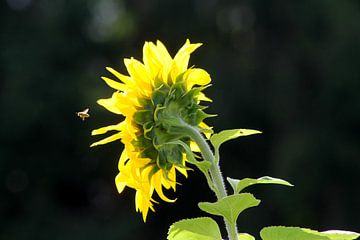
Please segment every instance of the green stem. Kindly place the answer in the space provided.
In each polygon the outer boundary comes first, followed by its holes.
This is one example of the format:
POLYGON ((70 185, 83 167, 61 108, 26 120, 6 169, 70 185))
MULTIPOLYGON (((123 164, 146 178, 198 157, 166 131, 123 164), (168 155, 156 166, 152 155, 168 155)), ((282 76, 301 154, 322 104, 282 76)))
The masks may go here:
MULTIPOLYGON (((211 162, 212 164, 209 170, 212 181, 215 187, 215 193, 218 200, 219 200, 227 196, 226 190, 223 177, 221 173, 219 164, 215 162, 215 158, 212 151, 204 138, 199 131, 195 128, 191 126, 187 125, 186 128, 187 132, 192 139, 192 140, 196 142, 201 151, 202 157, 203 155, 204 160, 211 162)), ((229 240, 238 240, 238 237, 236 224, 232 224, 224 218, 225 224, 228 234, 229 240)))

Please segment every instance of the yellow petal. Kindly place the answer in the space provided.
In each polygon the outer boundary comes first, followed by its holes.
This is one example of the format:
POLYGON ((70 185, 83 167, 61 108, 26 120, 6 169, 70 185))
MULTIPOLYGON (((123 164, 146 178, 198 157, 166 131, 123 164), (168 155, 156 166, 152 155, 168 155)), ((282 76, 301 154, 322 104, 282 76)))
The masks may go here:
POLYGON ((202 45, 201 43, 194 44, 190 44, 190 41, 187 39, 185 44, 182 47, 177 53, 174 58, 175 63, 178 67, 180 71, 180 73, 186 71, 186 69, 187 69, 190 56, 190 54, 196 50, 196 49, 202 45))
POLYGON ((146 218, 149 208, 153 211, 154 211, 151 196, 149 195, 148 186, 141 186, 140 188, 136 189, 135 202, 137 212, 139 210, 141 213, 142 211, 144 223, 146 220, 146 218))
POLYGON ((151 77, 154 78, 158 75, 161 70, 163 66, 162 61, 162 57, 161 55, 154 44, 155 43, 150 42, 146 42, 144 45, 143 50, 143 61, 145 66, 152 75, 151 77))
POLYGON ((107 110, 116 114, 126 115, 130 115, 135 111, 134 106, 134 99, 128 97, 122 93, 116 92, 114 92, 111 98, 103 99, 98 100, 97 103, 107 109, 107 110))
POLYGON ((117 98, 116 93, 114 93, 111 98, 104 99, 100 99, 96 102, 100 105, 107 109, 107 110, 116 114, 122 114, 122 112, 119 107, 118 102, 116 98, 117 98))
POLYGON ((210 75, 204 70, 199 68, 191 68, 193 69, 188 69, 184 75, 184 78, 186 82, 187 88, 188 90, 192 88, 194 85, 198 85, 203 86, 209 84, 211 81, 210 75))
POLYGON ((119 124, 107 126, 93 130, 91 133, 91 135, 98 135, 106 133, 106 132, 114 130, 121 131, 122 129, 125 125, 125 121, 121 122, 119 124))
POLYGON ((143 208, 141 212, 142 212, 142 215, 144 223, 146 223, 146 221, 148 213, 149 208, 154 212, 155 212, 154 208, 152 206, 151 202, 149 203, 143 204, 145 205, 141 208, 143 208))
POLYGON ((181 73, 182 75, 182 72, 176 64, 173 64, 171 67, 171 69, 168 75, 170 76, 170 79, 167 80, 168 84, 171 85, 175 83, 177 78, 181 73))
POLYGON ((121 138, 121 133, 116 133, 118 134, 115 134, 111 136, 96 142, 92 144, 91 145, 90 147, 101 145, 117 140, 121 138))
POLYGON ((136 83, 138 90, 142 91, 146 91, 148 92, 152 90, 151 87, 152 80, 151 77, 143 64, 137 60, 133 58, 129 59, 125 57, 124 61, 126 68, 128 71, 131 77, 136 83))
POLYGON ((167 202, 174 202, 177 200, 175 199, 173 200, 166 197, 163 192, 162 189, 162 175, 161 171, 158 171, 157 173, 153 175, 152 180, 153 185, 159 197, 163 200, 167 202))
POLYGON ((127 89, 126 85, 118 82, 106 77, 101 77, 106 83, 106 84, 112 88, 117 90, 124 91, 127 89))
POLYGON ((181 173, 181 174, 187 178, 188 176, 186 168, 178 167, 175 168, 181 173))
POLYGON ((123 191, 126 185, 125 183, 120 180, 120 177, 121 173, 120 173, 116 176, 115 181, 116 187, 119 194, 123 191))
POLYGON ((201 152, 201 151, 197 144, 193 141, 190 142, 190 147, 191 151, 196 152, 201 152))
POLYGON ((168 63, 172 61, 172 59, 168 51, 164 45, 161 41, 157 40, 157 45, 156 43, 157 50, 161 56, 162 62, 164 64, 168 63))
POLYGON ((163 179, 163 183, 164 181, 168 182, 168 183, 173 190, 176 191, 176 170, 174 169, 177 169, 173 166, 168 173, 168 179, 164 178, 163 179))
POLYGON ((129 170, 126 166, 117 176, 116 178, 116 182, 123 183, 130 188, 137 189, 139 185, 131 176, 129 173, 130 168, 129 170))
POLYGON ((107 67, 105 68, 120 80, 127 85, 134 85, 133 80, 128 76, 122 74, 110 67, 107 67))
POLYGON ((208 126, 206 123, 202 122, 199 124, 200 129, 201 128, 203 129, 207 129, 210 131, 205 131, 204 133, 207 139, 210 139, 212 132, 212 127, 208 126))
POLYGON ((169 79, 168 81, 169 74, 173 65, 173 60, 166 48, 162 42, 158 40, 157 43, 155 51, 159 54, 160 58, 160 61, 162 65, 162 69, 160 70, 159 75, 163 81, 164 82, 170 84, 169 79))
POLYGON ((136 210, 141 212, 143 217, 143 221, 146 222, 147 214, 149 209, 152 204, 149 200, 145 198, 142 191, 141 190, 137 190, 139 191, 136 191, 135 200, 136 210))
POLYGON ((124 168, 126 160, 130 159, 129 158, 127 154, 126 149, 124 149, 121 154, 120 157, 118 164, 118 167, 119 171, 122 171, 123 167, 124 168))

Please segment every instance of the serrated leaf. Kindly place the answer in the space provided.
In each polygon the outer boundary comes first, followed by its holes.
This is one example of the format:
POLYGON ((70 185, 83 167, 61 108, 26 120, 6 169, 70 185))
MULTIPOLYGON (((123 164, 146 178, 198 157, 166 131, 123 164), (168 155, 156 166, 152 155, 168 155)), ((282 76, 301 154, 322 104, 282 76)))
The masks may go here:
POLYGON ((357 239, 360 235, 359 233, 352 232, 346 231, 333 230, 321 232, 309 229, 297 227, 271 226, 273 227, 267 227, 262 229, 260 233, 262 239, 265 240, 323 240, 352 240, 357 239))
POLYGON ((255 239, 252 235, 245 233, 239 233, 238 236, 238 240, 255 240, 255 239))
POLYGON ((216 222, 212 219, 208 217, 203 217, 201 218, 187 219, 179 221, 171 225, 168 234, 167 239, 170 240, 220 240, 222 239, 220 231, 218 226, 216 222))
POLYGON ((219 159, 219 149, 221 144, 225 142, 242 136, 246 136, 256 134, 260 134, 261 132, 262 131, 247 129, 231 129, 229 130, 224 130, 216 134, 213 134, 210 139, 210 143, 211 142, 213 146, 215 151, 215 156, 217 162, 219 159))
POLYGON ((218 201, 213 203, 207 202, 200 202, 198 205, 200 209, 208 213, 215 215, 221 216, 227 219, 231 224, 235 224, 238 217, 241 212, 248 208, 253 207, 259 205, 260 200, 256 199, 252 194, 248 193, 243 193, 241 194, 237 194, 228 196, 223 198, 218 201))
POLYGON ((289 186, 293 186, 292 184, 284 180, 278 178, 268 177, 270 176, 265 176, 257 179, 249 178, 245 178, 241 180, 229 178, 228 176, 227 180, 230 184, 235 194, 240 192, 245 188, 252 185, 257 184, 276 184, 289 186))

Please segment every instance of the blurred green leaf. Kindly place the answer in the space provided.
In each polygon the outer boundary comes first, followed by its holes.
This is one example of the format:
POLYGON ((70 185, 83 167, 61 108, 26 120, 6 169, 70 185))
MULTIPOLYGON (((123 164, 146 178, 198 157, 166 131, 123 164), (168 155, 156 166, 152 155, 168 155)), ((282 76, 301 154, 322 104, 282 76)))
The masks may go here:
POLYGON ((262 229, 260 233, 262 239, 265 240, 353 240, 359 238, 360 234, 353 232, 347 231, 333 230, 322 232, 320 232, 309 229, 296 227, 272 226, 268 227, 262 229))

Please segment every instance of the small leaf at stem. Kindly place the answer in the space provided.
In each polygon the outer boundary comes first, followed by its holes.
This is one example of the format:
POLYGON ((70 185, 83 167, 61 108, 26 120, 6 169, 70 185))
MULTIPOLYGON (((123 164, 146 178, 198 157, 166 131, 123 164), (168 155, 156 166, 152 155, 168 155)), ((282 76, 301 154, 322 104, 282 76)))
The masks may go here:
POLYGON ((212 135, 212 138, 211 136, 210 140, 214 147, 219 148, 221 144, 229 140, 231 140, 242 136, 246 136, 256 134, 260 134, 261 132, 262 131, 247 129, 231 129, 229 130, 224 130, 216 134, 212 135))
POLYGON ((215 157, 217 163, 219 160, 219 149, 222 143, 242 136, 246 136, 255 134, 259 134, 262 133, 261 131, 248 129, 232 129, 228 130, 224 130, 216 134, 213 134, 210 139, 210 141, 212 144, 214 148, 215 152, 215 157))
POLYGON ((252 185, 257 184, 276 184, 289 186, 293 186, 292 184, 284 180, 278 178, 268 177, 270 176, 265 176, 257 179, 249 178, 245 178, 241 180, 229 178, 229 176, 227 179, 235 193, 236 194, 240 192, 245 188, 252 185))
POLYGON ((256 199, 252 194, 248 193, 240 193, 242 194, 237 194, 225 197, 213 203, 207 202, 201 202, 198 204, 200 209, 208 213, 215 215, 221 216, 228 220, 230 224, 236 224, 236 221, 240 213, 246 209, 252 207, 259 205, 260 200, 256 199))
POLYGON ((212 219, 208 217, 203 217, 199 218, 187 219, 179 221, 171 225, 168 234, 167 239, 170 240, 220 240, 222 239, 220 231, 218 226, 216 222, 212 219))
POLYGON ((320 240, 352 240, 357 239, 360 235, 359 233, 347 231, 333 230, 321 232, 309 229, 296 227, 273 226, 267 227, 262 229, 260 233, 262 240, 320 240))

